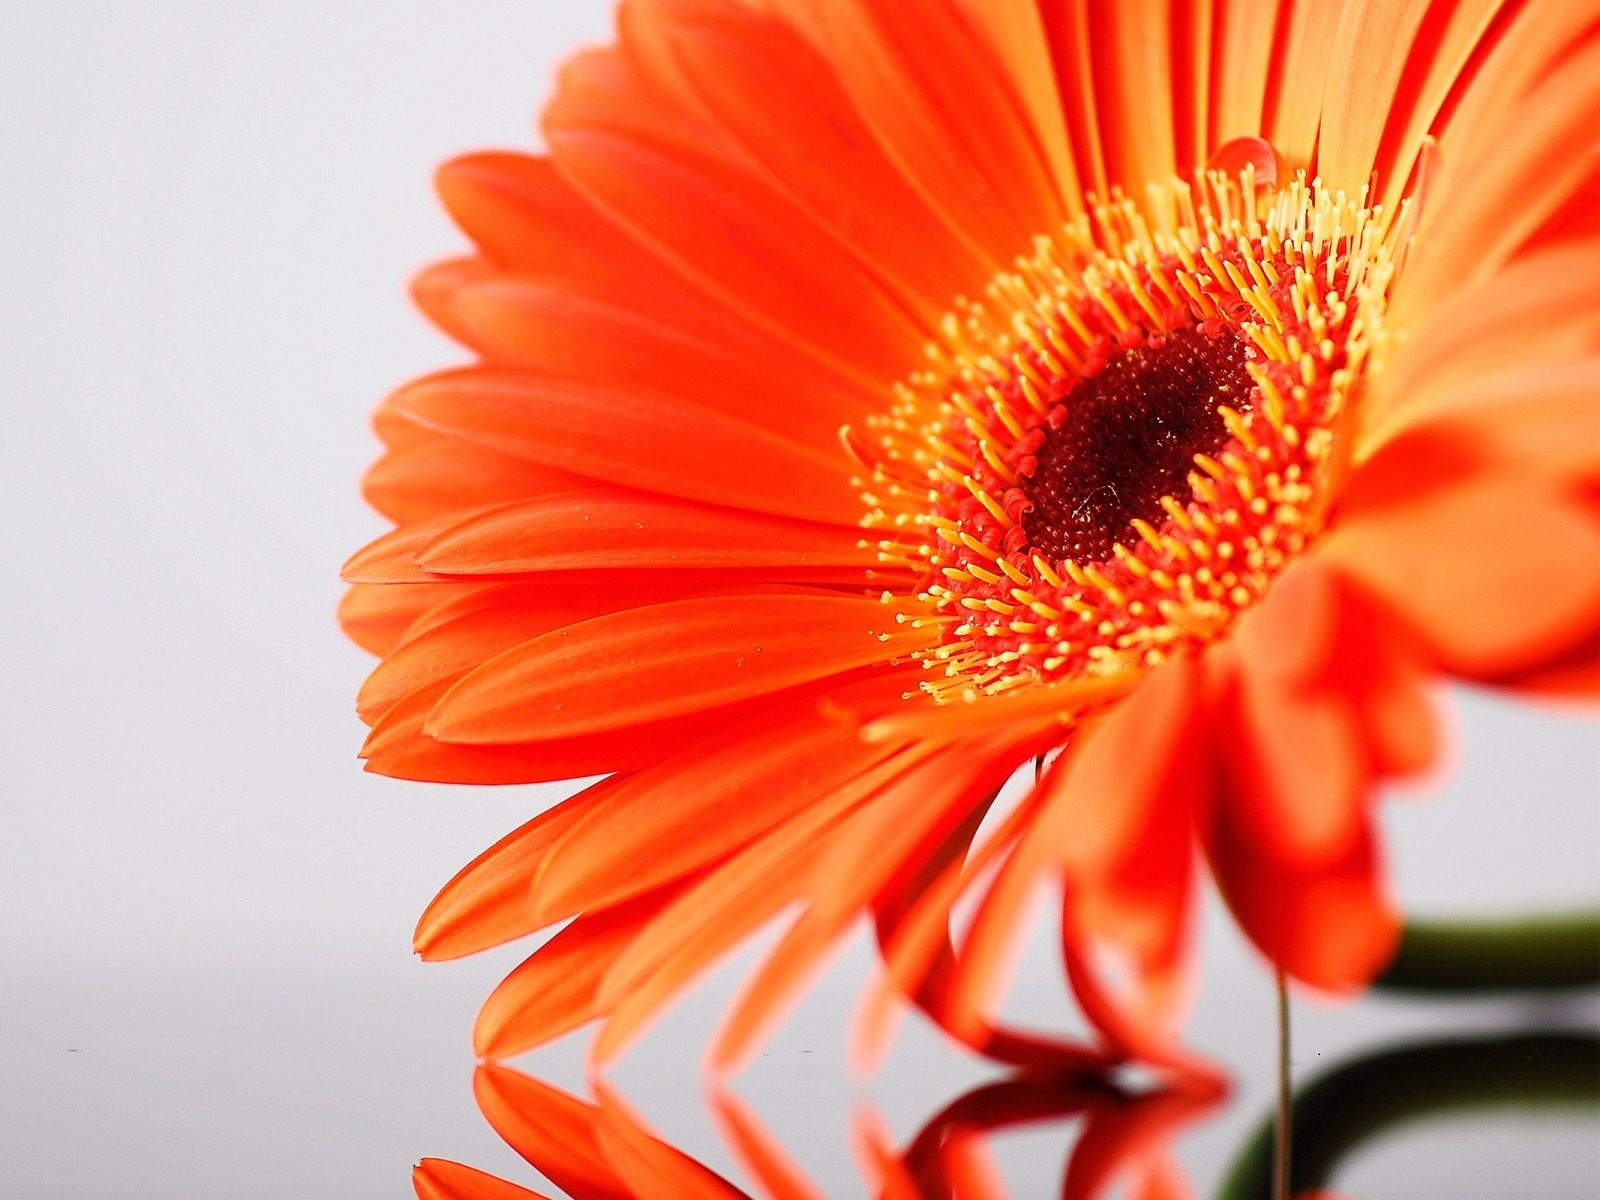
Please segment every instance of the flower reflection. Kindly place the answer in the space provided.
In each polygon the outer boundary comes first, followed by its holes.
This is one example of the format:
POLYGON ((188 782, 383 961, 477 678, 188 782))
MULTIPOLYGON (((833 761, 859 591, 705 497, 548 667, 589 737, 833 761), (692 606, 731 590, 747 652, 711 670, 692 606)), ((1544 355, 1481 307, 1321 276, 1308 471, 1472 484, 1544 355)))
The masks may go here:
MULTIPOLYGON (((989 1150, 990 1135, 1020 1126, 1082 1120, 1067 1155, 1060 1195, 1066 1200, 1095 1200, 1126 1184, 1123 1195, 1140 1200, 1179 1200, 1192 1194, 1169 1149, 1174 1134, 1218 1105, 1225 1093, 1209 1082, 1134 1093, 1097 1079, 1017 1075, 965 1094, 935 1115, 901 1150, 896 1148, 877 1113, 869 1109, 856 1115, 853 1132, 868 1189, 885 1200, 1005 1200, 1009 1196, 989 1150)), ((656 1137, 611 1087, 598 1080, 590 1103, 521 1072, 490 1063, 479 1068, 474 1084, 479 1106, 498 1134, 536 1169, 576 1200, 736 1200, 753 1196, 782 1200, 824 1200, 826 1194, 815 1186, 741 1101, 725 1091, 711 1096, 713 1113, 731 1152, 755 1186, 752 1194, 656 1137)), ((457 1163, 427 1158, 416 1169, 413 1180, 421 1200, 525 1200, 540 1194, 457 1163)))
MULTIPOLYGON (((856 1114, 851 1130, 867 1193, 884 1200, 1026 1200, 1047 1195, 1069 1200, 1184 1200, 1197 1195, 1172 1152, 1177 1135, 1220 1110, 1227 1093, 1206 1077, 1180 1076, 1159 1089, 1131 1091, 1097 1076, 1018 1074, 964 1094, 936 1113, 903 1147, 896 1144, 879 1115, 869 1108, 856 1114), (989 1145, 996 1133, 1060 1124, 1071 1137, 1059 1183, 1034 1177, 1022 1193, 1008 1190, 989 1145)), ((1377 1048, 1328 1067, 1295 1094, 1294 1200, 1349 1200, 1348 1194, 1329 1190, 1359 1150, 1377 1137, 1426 1118, 1465 1112, 1600 1108, 1600 1035, 1591 1030, 1553 1029, 1425 1040, 1377 1048)), ((709 1096, 712 1117, 747 1184, 741 1187, 655 1135, 610 1085, 596 1078, 588 1101, 516 1070, 489 1063, 479 1068, 473 1085, 480 1109, 500 1137, 566 1195, 576 1200, 830 1200, 835 1193, 818 1188, 740 1099, 721 1089, 709 1096)), ((455 1162, 426 1158, 413 1171, 419 1200, 551 1200, 543 1194, 455 1162)), ((1271 1191, 1269 1117, 1222 1176, 1216 1200, 1266 1200, 1271 1191)), ((1570 1162, 1542 1165, 1539 1180, 1566 1180, 1570 1162)))

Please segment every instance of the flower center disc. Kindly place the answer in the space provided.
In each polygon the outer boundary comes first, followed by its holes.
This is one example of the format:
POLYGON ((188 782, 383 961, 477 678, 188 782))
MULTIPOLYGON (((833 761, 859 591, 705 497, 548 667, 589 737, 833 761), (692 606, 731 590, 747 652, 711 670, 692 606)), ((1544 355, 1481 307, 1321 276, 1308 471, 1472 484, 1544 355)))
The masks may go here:
POLYGON ((1217 409, 1220 403, 1247 410, 1254 385, 1248 373, 1245 346, 1230 329, 1208 332, 1185 326, 1124 351, 1093 374, 1080 377, 1064 399, 1065 422, 1048 433, 1036 453, 1037 467, 1020 485, 1029 502, 1020 523, 1032 547, 1055 558, 1092 562, 1111 557, 1114 543, 1131 539, 1135 517, 1159 524, 1164 518, 1160 498, 1182 490, 1196 454, 1217 454, 1232 436, 1217 409))
POLYGON ((980 301, 958 300, 928 347, 929 366, 895 385, 895 405, 844 437, 863 467, 864 528, 873 531, 895 619, 927 631, 922 688, 938 701, 972 701, 1014 689, 1134 673, 1213 642, 1265 595, 1288 564, 1319 536, 1351 441, 1340 434, 1361 396, 1366 363, 1380 341, 1396 242, 1409 222, 1300 175, 1280 188, 1258 187, 1249 165, 1237 177, 1213 170, 1151 190, 1148 210, 1123 195, 1098 203, 992 280, 980 301))

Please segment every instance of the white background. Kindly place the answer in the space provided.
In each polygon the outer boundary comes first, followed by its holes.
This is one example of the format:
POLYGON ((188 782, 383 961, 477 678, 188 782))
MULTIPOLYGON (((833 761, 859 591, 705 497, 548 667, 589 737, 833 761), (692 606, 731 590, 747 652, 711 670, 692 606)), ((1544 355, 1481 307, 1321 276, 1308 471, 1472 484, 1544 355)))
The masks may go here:
MULTIPOLYGON (((412 269, 462 246, 430 196, 432 165, 469 147, 533 144, 532 116, 561 54, 606 35, 609 5, 595 0, 284 2, 12 0, 0 7, 0 763, 0 1198, 50 1200, 402 1196, 410 1163, 425 1153, 457 1157, 532 1183, 471 1107, 468 1032, 476 1004, 519 953, 426 967, 409 956, 411 922, 438 885, 471 856, 563 789, 453 790, 361 775, 352 697, 367 664, 333 626, 338 562, 383 526, 357 499, 356 477, 375 452, 364 418, 389 386, 460 356, 411 312, 402 287, 412 269)), ((1461 696, 1459 770, 1450 785, 1397 803, 1390 821, 1399 888, 1413 909, 1489 912, 1592 898, 1599 833, 1594 725, 1461 696)), ((1372 1150, 1344 1183, 1368 1199, 1510 1194, 1556 1162, 1542 1195, 1578 1198, 1600 1189, 1600 1160, 1580 1121, 1461 1122, 1372 1150)), ((740 1086, 831 1197, 860 1192, 842 1132, 851 1103, 838 1027, 868 966, 857 938, 740 1086)), ((1213 913, 1196 1040, 1244 1070, 1236 1113, 1185 1145, 1202 1192, 1265 1102, 1271 1035, 1266 977, 1213 913)), ((615 1072, 625 1091, 671 1137, 723 1164, 693 1103, 696 1054, 736 976, 720 972, 615 1072)), ((1390 1032, 1501 1024, 1526 1015, 1513 1006, 1302 1005, 1296 1060, 1305 1069, 1390 1032)), ((912 1026, 885 1071, 865 1087, 902 1137, 982 1072, 912 1026)), ((1059 1019, 1064 1003, 1045 929, 1025 957, 1013 1010, 1043 1023, 1059 1019)), ((1060 1133, 1013 1138, 1005 1160, 1019 1199, 1051 1193, 1060 1133)), ((568 1085, 579 1082, 580 1046, 563 1043, 529 1064, 568 1085)))

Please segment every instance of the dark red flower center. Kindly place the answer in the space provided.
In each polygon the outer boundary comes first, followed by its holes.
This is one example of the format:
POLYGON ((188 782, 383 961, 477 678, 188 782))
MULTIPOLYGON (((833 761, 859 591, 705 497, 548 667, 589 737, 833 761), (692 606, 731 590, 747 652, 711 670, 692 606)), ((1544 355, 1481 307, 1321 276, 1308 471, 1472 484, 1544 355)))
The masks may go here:
POLYGON ((1217 408, 1220 403, 1241 411, 1247 409, 1254 384, 1247 370, 1245 344, 1228 327, 1201 329, 1190 326, 1175 329, 1118 353, 1097 370, 1078 379, 1062 402, 1065 419, 1054 420, 1036 453, 1038 467, 1020 484, 1031 506, 1024 511, 1020 522, 1031 546, 1055 558, 1094 563, 1111 557, 1114 542, 1129 542, 1135 518, 1159 525, 1164 519, 1161 497, 1187 495, 1186 477, 1194 468, 1195 454, 1216 454, 1232 436, 1217 408))

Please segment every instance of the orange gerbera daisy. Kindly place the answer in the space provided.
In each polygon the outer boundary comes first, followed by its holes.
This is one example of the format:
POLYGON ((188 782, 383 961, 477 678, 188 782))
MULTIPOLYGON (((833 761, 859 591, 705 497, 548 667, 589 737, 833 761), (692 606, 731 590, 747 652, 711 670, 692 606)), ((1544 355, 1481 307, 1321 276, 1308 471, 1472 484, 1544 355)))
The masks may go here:
POLYGON ((624 0, 618 45, 573 58, 543 119, 548 156, 485 152, 445 165, 438 188, 477 252, 423 273, 417 301, 479 361, 403 386, 377 413, 387 452, 366 477, 367 497, 398 526, 350 560, 343 616, 352 637, 382 657, 360 694, 369 769, 406 778, 508 784, 608 774, 494 846, 443 890, 416 932, 424 957, 451 958, 576 918, 508 978, 481 1014, 478 1050, 501 1056, 600 1017, 597 1053, 610 1056, 703 965, 780 912, 798 912, 724 1028, 716 1058, 731 1063, 857 915, 875 914, 891 981, 965 1042, 1011 1061, 1083 1054, 994 1027, 989 1016, 1021 905, 1042 880, 1062 883, 1067 973, 1111 1054, 1169 1058, 1184 995, 1197 846, 1241 927, 1274 965, 1317 989, 1357 989, 1384 967, 1397 941, 1371 818, 1377 786, 1435 758, 1428 682, 1441 675, 1526 690, 1594 689, 1600 615, 1600 125, 1600 5, 1593 0, 624 0), (1031 758, 1038 782, 973 843, 1000 786, 1031 758), (974 918, 952 946, 950 907, 975 889, 974 918))

